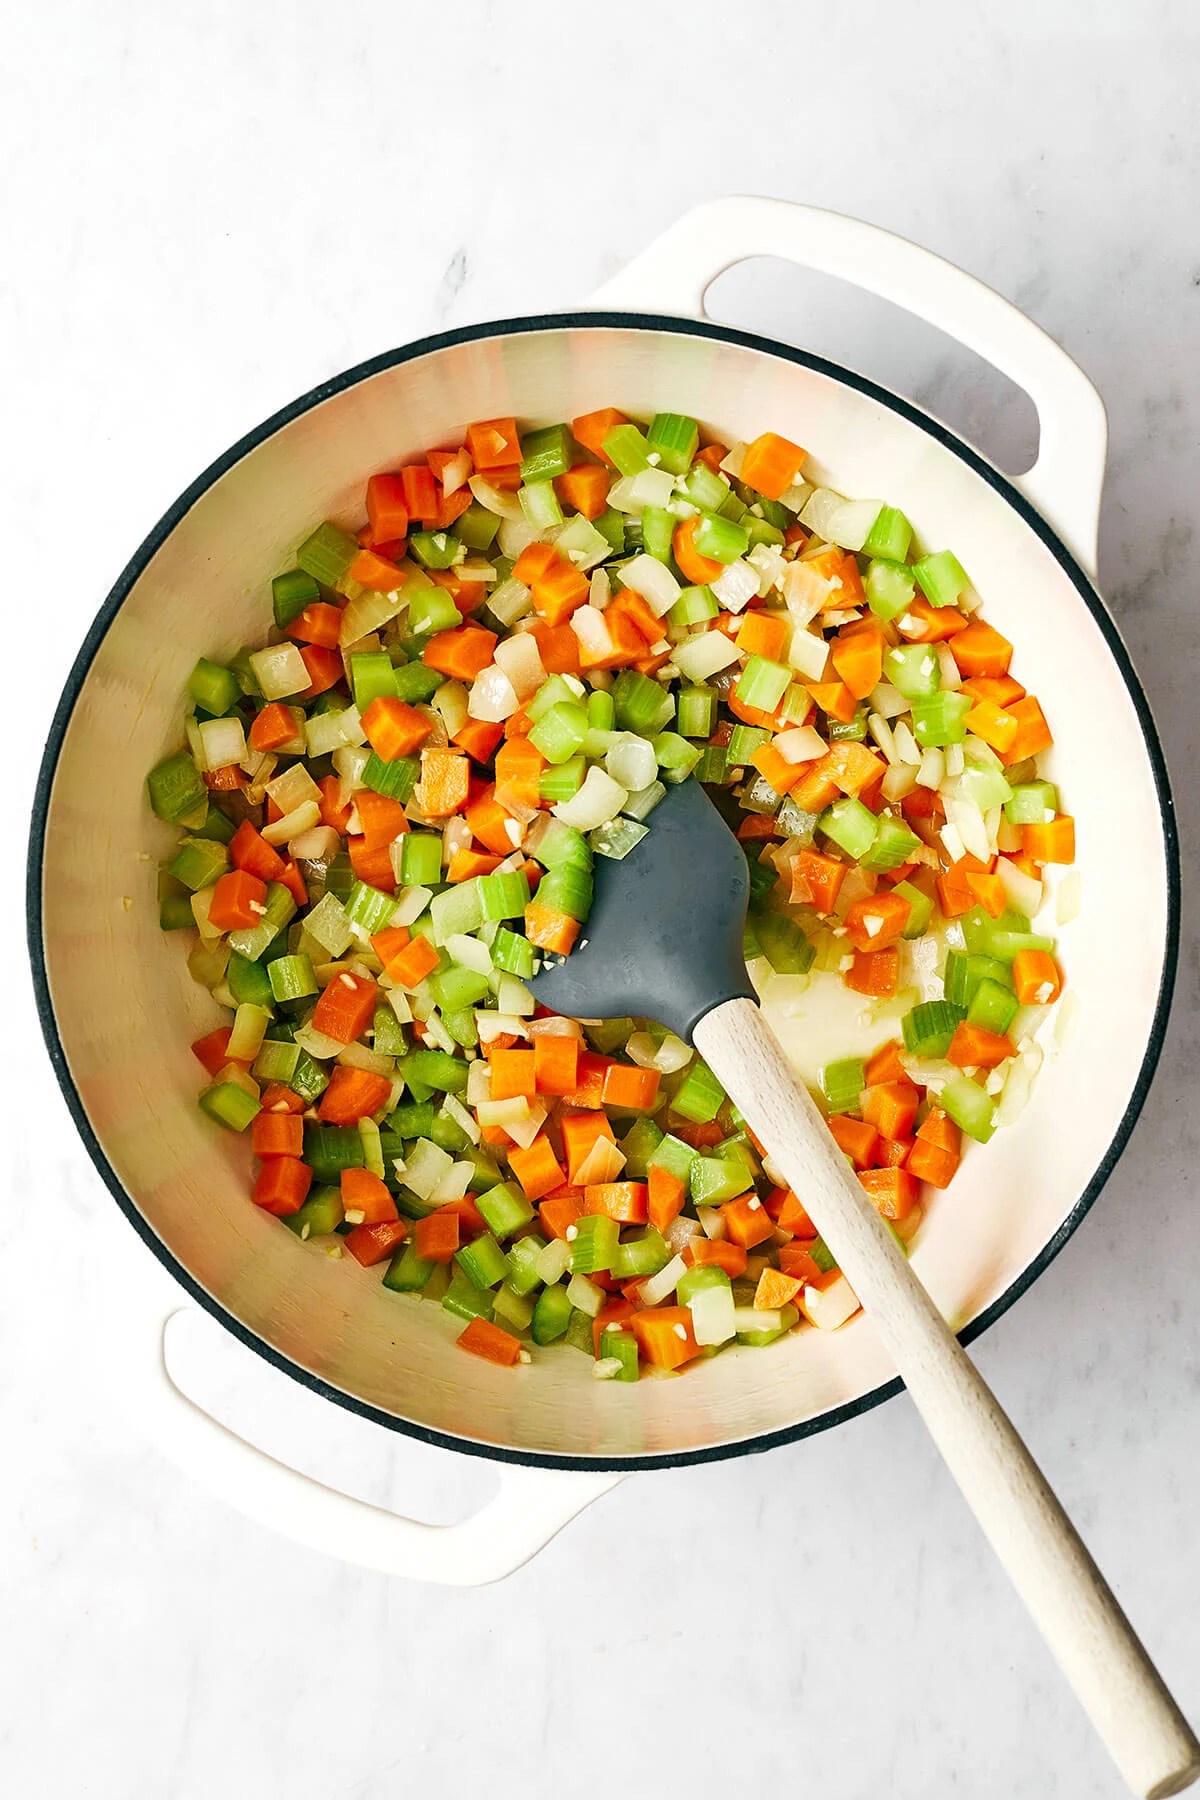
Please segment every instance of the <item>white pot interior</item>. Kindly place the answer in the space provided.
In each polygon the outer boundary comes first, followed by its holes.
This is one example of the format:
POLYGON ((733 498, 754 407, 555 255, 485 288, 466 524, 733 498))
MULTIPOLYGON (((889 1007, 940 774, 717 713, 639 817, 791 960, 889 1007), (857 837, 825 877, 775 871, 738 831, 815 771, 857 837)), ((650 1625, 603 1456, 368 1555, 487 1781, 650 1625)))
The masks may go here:
POLYGON ((546 329, 461 342, 380 371, 314 406, 248 452, 194 503, 138 577, 98 648, 65 736, 46 823, 44 936, 51 997, 65 1054, 89 1120, 121 1184, 164 1247, 221 1307, 283 1358, 365 1405, 440 1433, 536 1455, 613 1459, 704 1451, 793 1427, 869 1394, 893 1373, 863 1318, 831 1336, 808 1329, 765 1351, 734 1349, 675 1378, 600 1384, 581 1355, 561 1348, 517 1372, 493 1369, 453 1347, 458 1324, 440 1308, 386 1292, 374 1272, 300 1242, 248 1202, 249 1145, 212 1126, 194 1105, 200 1073, 187 1044, 218 1021, 211 998, 188 978, 180 937, 157 930, 154 870, 171 834, 145 808, 144 772, 180 741, 181 694, 197 656, 229 654, 264 631, 271 574, 289 565, 297 541, 323 516, 356 526, 364 478, 459 436, 470 419, 510 413, 542 423, 611 403, 636 413, 685 410, 728 441, 776 428, 809 447, 822 474, 851 495, 877 495, 904 509, 929 547, 953 546, 984 598, 988 616, 1017 646, 1016 673, 1043 702, 1057 739, 1050 766, 1076 819, 1082 907, 1060 941, 1078 1023, 1018 1124, 969 1154, 951 1190, 932 1199, 913 1263, 946 1314, 960 1326, 993 1305, 1052 1241, 1103 1163, 1138 1080, 1156 1016, 1168 928, 1168 872, 1159 800, 1137 711, 1099 627, 1062 565, 1006 498, 945 444, 886 405, 829 375, 715 336, 608 326, 546 329))

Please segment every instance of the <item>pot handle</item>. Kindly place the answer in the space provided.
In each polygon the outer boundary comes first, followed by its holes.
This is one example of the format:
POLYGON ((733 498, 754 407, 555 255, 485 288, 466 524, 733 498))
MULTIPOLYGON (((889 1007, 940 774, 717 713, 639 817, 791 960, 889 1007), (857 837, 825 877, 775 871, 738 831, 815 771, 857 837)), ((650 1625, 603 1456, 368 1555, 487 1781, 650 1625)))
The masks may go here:
POLYGON ((310 1548, 381 1573, 452 1586, 480 1586, 508 1576, 539 1551, 583 1509, 622 1480, 621 1472, 554 1471, 499 1463, 500 1491, 475 1514, 456 1524, 440 1527, 410 1519, 344 1494, 278 1461, 216 1420, 176 1384, 166 1360, 165 1337, 173 1312, 158 1326, 158 1344, 148 1370, 143 1353, 138 1411, 157 1444, 186 1475, 247 1517, 310 1548))
POLYGON ((705 293, 719 273, 748 258, 770 254, 853 283, 926 320, 980 355, 1016 383, 1033 400, 1039 420, 1039 450, 1034 466, 1014 482, 1061 537, 1090 575, 1095 575, 1099 513, 1107 444, 1107 422, 1103 402, 1089 378, 1052 338, 1014 305, 971 275, 933 253, 876 226, 807 205, 759 197, 728 196, 691 209, 593 296, 589 304, 600 310, 665 312, 703 318, 705 293))

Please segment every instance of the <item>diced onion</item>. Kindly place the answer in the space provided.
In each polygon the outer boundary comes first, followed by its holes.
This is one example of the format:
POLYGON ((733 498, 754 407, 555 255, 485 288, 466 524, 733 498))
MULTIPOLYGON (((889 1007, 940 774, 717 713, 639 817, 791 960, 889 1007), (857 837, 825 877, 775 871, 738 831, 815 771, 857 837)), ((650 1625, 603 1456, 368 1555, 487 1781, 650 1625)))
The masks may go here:
MULTIPOLYGON (((657 617, 663 617, 679 597, 681 587, 665 564, 654 557, 644 554, 635 557, 620 569, 622 583, 640 595, 657 617)), ((757 578, 753 592, 757 592, 757 578)), ((716 593, 716 583, 712 589, 716 593)))
POLYGON ((605 769, 614 781, 629 793, 645 788, 656 778, 657 760, 653 745, 647 740, 633 733, 621 732, 616 735, 605 756, 605 769))
POLYGON ((1029 875, 1006 857, 1000 856, 997 860, 995 872, 1003 886, 1009 905, 1031 920, 1041 907, 1043 896, 1043 884, 1038 878, 1029 875))
POLYGON ((510 680, 502 668, 493 663, 481 671, 472 684, 468 701, 469 716, 474 719, 494 723, 502 722, 518 710, 519 702, 510 680))
POLYGON ((591 1149, 578 1167, 574 1178, 576 1185, 583 1186, 604 1184, 618 1179, 625 1166, 626 1158, 624 1152, 608 1138, 597 1138, 591 1149))
POLYGON ((263 827, 262 834, 265 841, 273 845, 289 844, 310 832, 320 821, 320 807, 316 801, 307 801, 273 823, 263 827))
POLYGON ((536 540, 540 533, 522 517, 518 519, 505 518, 500 525, 497 542, 501 555, 515 562, 525 548, 536 540))
POLYGON ((458 491, 468 479, 472 471, 472 459, 469 451, 464 445, 442 468, 441 479, 444 494, 448 496, 458 491))
POLYGON ((803 560, 797 560, 787 565, 782 582, 782 592, 788 609, 798 624, 807 625, 815 618, 829 598, 840 586, 840 581, 822 575, 803 560))
POLYGON ((497 642, 494 654, 496 666, 500 667, 508 679, 519 701, 524 702, 546 681, 547 675, 536 640, 531 633, 525 632, 497 642))
POLYGON ((607 607, 611 596, 611 582, 607 569, 599 567, 592 572, 589 587, 589 604, 591 608, 601 612, 607 607))
POLYGON ((725 566, 720 575, 709 584, 711 593, 728 610, 736 613, 742 611, 751 598, 756 597, 758 592, 758 572, 742 559, 738 559, 725 566))
POLYGON ((868 716, 867 729, 889 764, 896 765, 900 763, 901 759, 892 730, 886 720, 878 712, 873 712, 868 716))
POLYGON ((829 649, 825 639, 809 630, 806 625, 797 623, 792 632, 787 654, 787 663, 808 681, 819 682, 823 678, 829 659, 829 649))
POLYGON ((674 478, 666 469, 645 469, 634 476, 620 478, 609 491, 608 505, 623 514, 639 514, 648 506, 666 508, 671 500, 674 489, 674 478))
POLYGON ((676 1254, 660 1271, 642 1283, 639 1296, 645 1306, 654 1306, 674 1292, 679 1281, 688 1270, 681 1255, 676 1254))
POLYGON ((584 781, 577 794, 568 800, 554 805, 551 810, 555 817, 581 831, 586 832, 606 823, 620 813, 628 797, 628 790, 594 764, 588 768, 584 781))
POLYGON ((511 577, 495 588, 488 601, 488 609, 496 620, 503 625, 511 626, 531 612, 533 605, 531 590, 523 583, 511 577))
POLYGON ((890 683, 880 682, 872 691, 869 697, 869 703, 873 711, 887 720, 900 717, 909 712, 912 703, 890 683))
POLYGON ((582 651, 589 662, 599 662, 611 655, 613 648, 612 640, 602 612, 589 603, 577 608, 570 618, 569 624, 579 641, 582 651))
POLYGON ((243 762, 247 748, 241 717, 232 716, 206 720, 199 723, 198 732, 202 756, 202 769, 210 771, 243 762))
POLYGON ((724 632, 714 630, 701 633, 683 640, 672 651, 672 660, 682 675, 692 682, 700 682, 742 660, 741 654, 724 632))
POLYGON ((248 659, 264 696, 268 700, 275 700, 298 694, 311 685, 311 678, 297 645, 291 642, 270 646, 251 654, 248 659))
POLYGON ((894 803, 911 794, 917 784, 917 765, 906 763, 898 763, 886 771, 881 786, 885 798, 894 803))
POLYGON ((327 863, 337 855, 341 845, 341 839, 337 831, 331 827, 319 825, 311 830, 293 838, 291 845, 292 854, 299 860, 327 863))
POLYGON ((826 753, 827 745, 815 729, 808 726, 797 726, 778 733, 773 740, 774 747, 788 764, 795 765, 820 758, 826 753))
POLYGON ((430 704, 441 720, 449 737, 454 737, 468 720, 468 690, 462 682, 455 680, 448 680, 443 682, 433 695, 430 704))
POLYGON ((1055 915, 1057 924, 1061 926, 1069 923, 1079 914, 1080 902, 1081 879, 1078 870, 1070 870, 1058 883, 1055 895, 1055 915))
POLYGON ((320 802, 320 791, 303 763, 294 763, 282 774, 266 784, 266 792, 283 813, 289 812, 308 802, 320 802))
POLYGON ((476 474, 469 476, 468 485, 476 501, 488 511, 506 520, 524 520, 524 515, 516 493, 498 489, 483 476, 476 474))
POLYGON ((939 642, 934 646, 938 659, 940 671, 940 686, 943 691, 955 691, 961 686, 962 676, 950 646, 943 642, 939 642))

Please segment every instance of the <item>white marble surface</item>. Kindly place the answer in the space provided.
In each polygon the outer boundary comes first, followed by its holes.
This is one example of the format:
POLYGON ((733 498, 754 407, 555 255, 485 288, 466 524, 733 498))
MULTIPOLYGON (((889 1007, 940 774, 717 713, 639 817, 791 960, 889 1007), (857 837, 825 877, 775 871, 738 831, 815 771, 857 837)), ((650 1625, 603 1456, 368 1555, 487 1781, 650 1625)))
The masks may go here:
MULTIPOLYGON (((892 226, 955 258, 1018 300, 1080 357, 1109 402, 1113 436, 1101 577, 1145 678, 1175 769, 1191 874, 1197 825, 1193 515, 1200 467, 1197 29, 1186 1, 1037 7, 694 5, 681 9, 611 0, 603 13, 536 3, 331 7, 309 0, 43 0, 7 21, 3 297, 6 604, 23 744, 35 749, 80 634, 136 541, 193 475, 239 433, 328 372, 438 326, 544 308, 582 296, 690 202, 723 190, 811 199, 892 226)), ((0 1043, 9 1102, 8 1204, 0 1212, 0 1789, 22 1798, 378 1800, 426 1786, 491 1795, 797 1791, 826 1800, 1078 1800, 1121 1791, 902 1400, 828 1436, 768 1456, 627 1482, 504 1586, 459 1594, 389 1582, 289 1546, 187 1487, 127 1412, 106 1340, 115 1313, 134 1314, 155 1272, 77 1146, 35 1034, 19 944, 17 842, 5 906, 10 1022, 0 1043)), ((1027 1433, 1186 1706, 1200 1715, 1200 1557, 1196 1545, 1200 1379, 1194 1082, 1200 999, 1192 915, 1165 1063, 1131 1147, 1078 1239, 978 1349, 982 1366, 1027 1433)), ((723 316, 808 343, 906 388, 1005 457, 1029 442, 1028 410, 945 342, 769 267, 732 274, 714 297, 723 316)), ((313 1400, 203 1322, 188 1361, 197 1384, 264 1441, 355 1492, 443 1517, 487 1488, 481 1466, 408 1446, 313 1400)), ((33 758, 19 749, 13 798, 28 807, 33 758)))

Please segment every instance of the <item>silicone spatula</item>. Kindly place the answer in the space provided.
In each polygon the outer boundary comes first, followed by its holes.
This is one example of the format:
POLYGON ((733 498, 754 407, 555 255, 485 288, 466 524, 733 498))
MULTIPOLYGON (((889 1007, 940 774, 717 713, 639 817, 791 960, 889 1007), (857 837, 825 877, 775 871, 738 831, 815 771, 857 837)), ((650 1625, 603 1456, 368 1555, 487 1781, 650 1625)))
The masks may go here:
POLYGON ((888 1226, 872 1205, 757 1006, 741 952, 749 879, 743 851, 701 787, 690 779, 673 787, 651 816, 648 835, 621 861, 597 858, 594 905, 574 953, 543 969, 529 985, 540 1002, 562 1013, 585 1019, 631 1015, 659 1020, 695 1046, 808 1211, 896 1366, 948 1467, 1107 1748, 1134 1791, 1150 1798, 1178 1794, 1200 1775, 1200 1746, 1032 1456, 927 1293, 888 1226))

